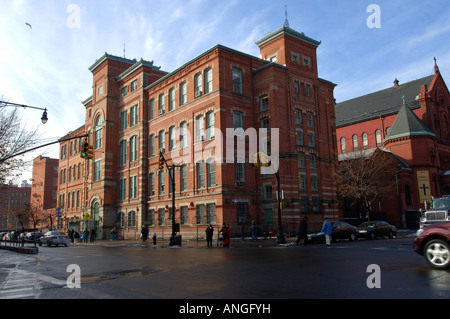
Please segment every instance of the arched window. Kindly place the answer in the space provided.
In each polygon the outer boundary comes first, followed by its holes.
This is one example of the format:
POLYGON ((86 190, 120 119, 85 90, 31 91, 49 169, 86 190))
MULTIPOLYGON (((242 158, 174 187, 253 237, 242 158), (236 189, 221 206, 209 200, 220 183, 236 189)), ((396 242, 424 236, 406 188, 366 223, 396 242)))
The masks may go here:
POLYGON ((102 131, 103 119, 101 115, 99 115, 96 120, 95 125, 95 149, 98 149, 102 147, 102 131))
POLYGON ((346 153, 346 141, 345 137, 343 137, 340 139, 341 149, 341 153, 346 153))
POLYGON ((130 211, 129 213, 128 211, 128 227, 131 227, 136 226, 136 213, 134 211, 130 211))
POLYGON ((381 146, 382 142, 381 132, 380 130, 376 130, 375 134, 376 138, 376 144, 377 146, 381 146))
POLYGON ((363 149, 367 149, 369 148, 368 141, 368 135, 365 131, 362 135, 363 143, 363 149))
POLYGON ((358 138, 356 134, 352 136, 353 146, 353 151, 357 151, 358 149, 358 138))

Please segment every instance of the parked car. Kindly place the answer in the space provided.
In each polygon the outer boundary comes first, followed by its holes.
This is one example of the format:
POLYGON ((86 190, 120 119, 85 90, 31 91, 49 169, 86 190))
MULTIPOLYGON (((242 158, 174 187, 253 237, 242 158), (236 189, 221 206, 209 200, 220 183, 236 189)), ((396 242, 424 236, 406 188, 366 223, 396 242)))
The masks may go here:
POLYGON ((49 231, 39 238, 39 246, 42 246, 43 244, 47 244, 47 246, 55 245, 55 246, 59 245, 63 245, 67 247, 69 243, 69 238, 66 233, 61 232, 57 231, 49 231))
MULTIPOLYGON (((339 239, 347 239, 351 241, 357 239, 357 231, 356 227, 349 224, 346 222, 340 221, 332 223, 332 240, 335 241, 339 239)), ((308 234, 308 241, 315 242, 325 241, 325 235, 321 232, 318 233, 308 234)))
POLYGON ((359 226, 357 228, 358 233, 358 237, 365 238, 374 239, 378 237, 382 237, 386 236, 390 238, 394 238, 397 234, 396 227, 384 221, 368 221, 363 223, 359 226))
POLYGON ((27 234, 26 232, 25 240, 28 242, 34 242, 36 239, 36 242, 38 242, 40 237, 43 235, 39 232, 28 232, 27 234))
POLYGON ((414 241, 414 251, 423 256, 424 256, 428 264, 434 268, 441 269, 445 269, 450 267, 450 221, 432 225, 419 230, 414 241))

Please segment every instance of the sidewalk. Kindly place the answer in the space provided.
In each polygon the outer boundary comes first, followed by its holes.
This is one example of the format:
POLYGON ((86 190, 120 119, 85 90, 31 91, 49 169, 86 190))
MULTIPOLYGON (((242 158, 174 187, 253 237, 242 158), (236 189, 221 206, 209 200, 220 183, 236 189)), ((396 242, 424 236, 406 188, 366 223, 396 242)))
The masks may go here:
MULTIPOLYGON (((181 246, 170 246, 170 238, 158 239, 154 246, 152 238, 144 242, 140 239, 125 239, 113 241, 111 239, 101 240, 95 240, 94 242, 82 243, 75 243, 71 245, 89 246, 93 245, 109 247, 126 247, 159 248, 208 248, 207 246, 206 239, 201 239, 197 241, 196 239, 182 239, 182 243, 181 246)), ((287 246, 296 245, 296 237, 285 237, 286 244, 281 245, 277 245, 277 241, 276 237, 267 238, 265 239, 261 237, 258 241, 252 241, 250 237, 246 237, 243 239, 240 237, 231 238, 230 248, 235 248, 268 247, 287 246)), ((414 237, 417 230, 400 229, 397 233, 397 238, 414 237)), ((213 240, 213 248, 224 248, 216 244, 217 240, 213 240)))

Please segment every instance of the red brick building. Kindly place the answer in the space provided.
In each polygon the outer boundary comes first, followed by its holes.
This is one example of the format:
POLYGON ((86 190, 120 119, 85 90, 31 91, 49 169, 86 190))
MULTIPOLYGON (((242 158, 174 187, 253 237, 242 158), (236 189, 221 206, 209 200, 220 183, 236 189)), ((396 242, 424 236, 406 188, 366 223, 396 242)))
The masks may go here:
MULTIPOLYGON (((230 224, 235 235, 248 230, 253 219, 266 231, 277 228, 277 180, 274 174, 261 174, 261 170, 252 166, 254 150, 268 151, 273 158, 279 158, 280 187, 283 192, 284 204, 282 219, 284 232, 296 230, 301 215, 308 214, 312 228, 319 228, 324 216, 339 219, 333 173, 337 159, 337 152, 334 117, 334 83, 318 78, 316 50, 320 43, 288 27, 284 26, 255 43, 260 47, 260 59, 218 44, 170 73, 162 71, 151 62, 143 60, 138 61, 105 54, 89 68, 93 75, 93 95, 83 102, 86 109, 86 124, 72 133, 76 137, 87 133, 94 148, 93 160, 82 160, 76 153, 60 161, 59 206, 64 208, 68 218, 79 222, 80 227, 96 227, 99 238, 108 238, 112 227, 117 226, 122 237, 139 238, 141 225, 148 225, 151 233, 169 237, 171 233, 172 192, 169 171, 158 169, 159 151, 164 149, 164 156, 169 166, 176 161, 175 176, 175 221, 181 225, 180 233, 184 237, 204 236, 204 231, 208 223, 218 226, 225 222, 230 224), (269 129, 269 136, 253 135, 261 128, 269 129), (70 179, 70 167, 77 169, 77 177, 70 179), (238 158, 239 149, 244 144, 245 158, 238 158), (262 139, 268 143, 266 149, 256 146, 262 139), (83 219, 87 212, 91 218, 87 224, 83 219), (235 134, 227 134, 227 127, 235 134), (78 166, 82 173, 78 180, 78 166), (80 191, 80 205, 76 204, 80 191)), ((70 149, 70 142, 62 142, 61 153, 70 149)))
MULTIPOLYGON (((339 150, 339 160, 345 160, 362 154, 366 155, 378 147, 394 154, 398 158, 399 169, 396 175, 397 183, 397 190, 390 200, 379 201, 374 205, 373 210, 382 213, 377 215, 400 227, 414 227, 418 225, 418 210, 425 207, 425 200, 430 204, 431 196, 436 197, 450 192, 449 170, 450 166, 450 93, 435 63, 435 71, 432 75, 402 84, 396 79, 393 87, 336 104, 337 139, 339 150)), ((345 218, 359 218, 358 212, 349 209, 343 213, 345 218)))
POLYGON ((48 157, 38 156, 33 160, 33 164, 30 205, 42 206, 42 210, 56 209, 58 184, 58 167, 59 163, 58 159, 53 159, 48 157))

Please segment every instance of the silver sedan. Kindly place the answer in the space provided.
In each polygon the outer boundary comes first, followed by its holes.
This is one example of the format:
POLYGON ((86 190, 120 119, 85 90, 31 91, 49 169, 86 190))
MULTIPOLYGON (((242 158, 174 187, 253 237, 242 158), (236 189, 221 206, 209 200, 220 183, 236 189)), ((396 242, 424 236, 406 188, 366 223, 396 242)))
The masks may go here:
POLYGON ((47 244, 47 246, 55 245, 55 246, 59 245, 63 245, 67 247, 69 243, 69 237, 64 233, 57 231, 50 231, 46 233, 39 239, 39 246, 42 246, 43 244, 47 244))

